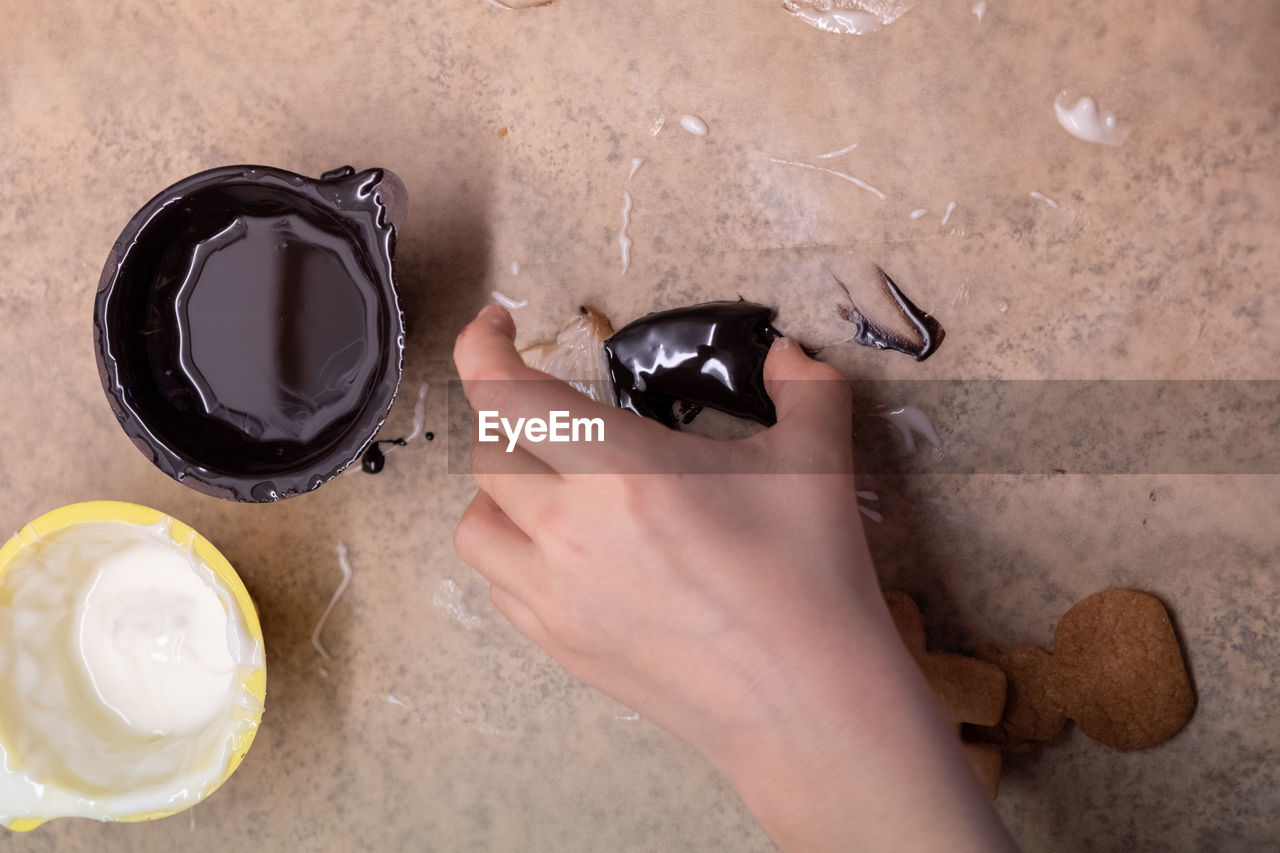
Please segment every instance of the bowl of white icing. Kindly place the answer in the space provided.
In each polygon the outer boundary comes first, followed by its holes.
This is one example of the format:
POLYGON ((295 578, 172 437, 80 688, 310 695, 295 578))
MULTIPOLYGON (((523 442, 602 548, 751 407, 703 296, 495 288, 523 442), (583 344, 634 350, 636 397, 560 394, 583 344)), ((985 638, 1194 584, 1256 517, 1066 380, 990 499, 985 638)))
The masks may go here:
POLYGON ((0 549, 0 826, 22 832, 59 817, 134 822, 169 816, 201 802, 233 774, 251 745, 263 714, 266 678, 264 642, 256 610, 238 574, 212 544, 187 525, 156 510, 129 503, 103 501, 73 504, 43 515, 22 529, 0 549))

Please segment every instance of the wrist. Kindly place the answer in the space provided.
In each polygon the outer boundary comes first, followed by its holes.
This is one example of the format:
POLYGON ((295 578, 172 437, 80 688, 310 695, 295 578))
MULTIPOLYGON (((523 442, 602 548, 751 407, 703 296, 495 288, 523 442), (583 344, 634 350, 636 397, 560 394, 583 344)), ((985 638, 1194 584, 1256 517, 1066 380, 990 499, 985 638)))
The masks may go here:
POLYGON ((762 708, 743 726, 732 728, 708 756, 732 783, 765 831, 785 850, 911 849, 920 850, 1003 849, 1009 840, 962 759, 957 738, 943 720, 933 696, 885 612, 871 614, 826 647, 823 663, 816 665, 816 653, 788 679, 774 679, 780 688, 761 698, 762 708))

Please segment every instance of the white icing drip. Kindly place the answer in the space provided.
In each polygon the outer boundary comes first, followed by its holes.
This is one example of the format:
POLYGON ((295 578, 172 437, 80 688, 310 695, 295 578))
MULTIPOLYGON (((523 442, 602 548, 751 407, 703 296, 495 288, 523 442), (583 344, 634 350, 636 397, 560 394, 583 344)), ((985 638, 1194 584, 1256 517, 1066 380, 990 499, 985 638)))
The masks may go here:
POLYGON ((618 241, 621 257, 621 272, 625 275, 629 268, 630 258, 630 250, 632 242, 627 234, 632 206, 632 198, 629 192, 623 192, 623 207, 621 213, 621 228, 619 232, 618 241))
POLYGON ((980 21, 982 20, 986 10, 986 0, 979 0, 972 8, 971 12, 980 21))
POLYGON ((910 213, 910 219, 915 220, 921 218, 929 213, 929 210, 926 208, 922 208, 914 210, 910 213))
POLYGON ((387 694, 385 700, 387 703, 401 708, 410 713, 414 713, 414 709, 408 704, 394 695, 395 694, 387 694))
POLYGON ((633 178, 639 169, 645 162, 645 158, 641 158, 637 157, 632 159, 630 169, 627 178, 628 182, 633 178))
POLYGON ((899 430, 903 438, 908 453, 914 453, 916 449, 916 444, 913 433, 919 434, 932 445, 936 448, 941 448, 941 443, 928 416, 918 408, 911 406, 905 406, 880 415, 895 425, 899 430))
POLYGON ((833 159, 849 153, 858 147, 858 143, 855 142, 843 148, 819 155, 819 159, 833 159))
POLYGON ((864 506, 859 505, 858 508, 861 513, 874 522, 878 523, 883 521, 883 515, 875 510, 864 506))
POLYGON ((709 129, 705 121, 697 116, 685 114, 681 117, 680 122, 682 129, 695 136, 704 137, 708 135, 709 129))
POLYGON ((878 31, 882 26, 881 21, 875 16, 867 12, 847 10, 833 10, 829 12, 822 12, 783 3, 791 15, 824 32, 836 34, 849 34, 858 35, 878 31))
POLYGON ((846 173, 811 164, 795 161, 786 160, 774 157, 769 157, 770 162, 775 164, 791 166, 826 173, 850 182, 876 196, 882 200, 886 198, 886 194, 862 180, 846 173))
POLYGON ((517 310, 528 306, 530 302, 526 299, 515 299, 497 290, 494 290, 490 292, 493 300, 509 310, 517 310))
POLYGON ((510 271, 512 276, 518 275, 520 271, 520 265, 518 261, 512 261, 510 267, 510 271))
POLYGON ((1054 200, 1037 191, 1032 191, 1029 193, 1030 197, 1044 202, 1052 208, 1058 208, 1058 203, 1054 200))
MULTIPOLYGON (((393 443, 387 444, 383 452, 384 456, 388 456, 402 446, 408 445, 422 434, 425 418, 425 399, 430 387, 428 382, 423 381, 419 386, 416 400, 410 434, 403 439, 403 444, 393 443)), ((509 308, 515 308, 524 307, 511 300, 512 304, 508 305, 498 298, 498 293, 494 290, 495 300, 509 308)), ((362 467, 358 464, 348 469, 345 473, 362 471, 362 467)))
POLYGON ((415 404, 411 433, 405 439, 406 443, 413 441, 422 434, 425 418, 425 399, 429 389, 429 382, 423 381, 419 386, 417 398, 415 404))
POLYGON ((860 490, 855 493, 859 499, 874 501, 878 501, 878 497, 877 493, 873 491, 860 490))
POLYGON ((1100 109, 1092 97, 1082 97, 1073 105, 1069 106, 1070 99, 1066 91, 1059 93, 1053 105, 1056 117, 1059 123, 1068 133, 1084 141, 1113 146, 1120 146, 1128 136, 1128 129, 1118 124, 1114 114, 1100 109))
POLYGON ((433 605, 455 623, 464 628, 471 629, 478 627, 481 623, 480 617, 470 613, 466 607, 462 591, 452 579, 445 578, 438 583, 436 591, 433 596, 433 605))
POLYGON ((941 221, 941 225, 945 226, 948 222, 957 205, 953 200, 947 206, 941 221))
POLYGON ((336 552, 340 569, 342 573, 342 579, 312 632, 311 639, 313 646, 324 660, 332 660, 330 653, 325 649, 320 640, 321 634, 329 616, 339 599, 348 587, 352 577, 352 570, 347 557, 347 550, 345 544, 339 543, 336 547, 336 552))

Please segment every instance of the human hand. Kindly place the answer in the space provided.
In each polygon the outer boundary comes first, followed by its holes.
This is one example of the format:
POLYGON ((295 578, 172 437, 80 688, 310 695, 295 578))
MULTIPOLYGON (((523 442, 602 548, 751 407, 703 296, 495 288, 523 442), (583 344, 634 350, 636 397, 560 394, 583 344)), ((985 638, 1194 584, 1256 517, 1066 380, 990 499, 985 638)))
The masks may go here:
POLYGON ((839 827, 855 809, 848 803, 813 809, 857 768, 909 777, 941 768, 943 779, 973 786, 932 704, 932 698, 897 637, 880 595, 856 507, 852 466, 850 389, 837 370, 810 359, 788 338, 774 342, 765 365, 765 383, 779 413, 776 426, 739 441, 720 442, 676 432, 618 409, 594 403, 561 382, 525 366, 514 349, 515 328, 507 311, 489 305, 459 336, 454 355, 471 406, 510 417, 545 417, 554 409, 604 421, 606 442, 570 444, 534 443, 522 438, 512 454, 501 444, 473 443, 472 468, 480 489, 457 526, 454 545, 461 557, 488 578, 496 609, 571 672, 694 745, 734 783, 767 829, 782 842, 837 849, 850 838, 839 827), (910 753, 896 756, 885 750, 885 727, 901 729, 910 753), (941 755, 912 763, 922 746, 941 755), (832 837, 817 845, 813 822, 832 837))

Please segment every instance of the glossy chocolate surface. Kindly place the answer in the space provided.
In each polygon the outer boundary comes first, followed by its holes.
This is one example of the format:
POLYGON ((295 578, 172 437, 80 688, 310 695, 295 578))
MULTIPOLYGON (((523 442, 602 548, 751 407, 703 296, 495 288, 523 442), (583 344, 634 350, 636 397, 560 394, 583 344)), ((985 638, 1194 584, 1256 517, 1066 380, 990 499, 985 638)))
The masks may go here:
POLYGON ((274 501, 317 488, 360 456, 380 426, 394 398, 401 370, 403 323, 392 275, 396 215, 403 210, 403 186, 382 170, 337 169, 315 180, 268 167, 238 166, 215 169, 189 177, 156 196, 135 215, 117 241, 104 268, 95 305, 95 343, 104 386, 122 428, 162 471, 207 494, 244 501, 274 501))
POLYGON ((877 349, 889 349, 910 355, 918 361, 923 361, 935 352, 945 338, 945 331, 939 322, 929 314, 918 308, 901 290, 882 268, 877 266, 876 270, 884 286, 900 312, 918 336, 918 341, 910 341, 900 335, 873 322, 854 304, 848 287, 836 277, 836 282, 850 300, 850 306, 840 306, 839 312, 841 317, 855 326, 855 332, 852 340, 859 345, 877 349))
POLYGON ((704 406, 769 425, 776 423, 776 411, 764 388, 763 367, 771 342, 781 335, 770 324, 772 309, 743 301, 706 303, 652 314, 630 323, 604 342, 617 405, 674 428, 679 419, 686 423, 704 406))

